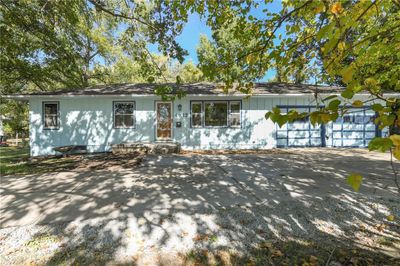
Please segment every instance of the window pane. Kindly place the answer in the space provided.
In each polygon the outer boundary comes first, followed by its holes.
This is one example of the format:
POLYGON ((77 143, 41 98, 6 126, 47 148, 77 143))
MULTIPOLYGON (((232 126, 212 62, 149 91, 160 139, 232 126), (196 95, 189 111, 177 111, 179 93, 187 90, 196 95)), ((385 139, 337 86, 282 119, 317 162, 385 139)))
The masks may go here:
POLYGON ((233 126, 240 126, 240 113, 234 113, 230 115, 230 125, 233 126))
POLYGON ((200 113, 196 114, 197 113, 193 113, 192 116, 192 126, 202 126, 201 115, 200 113))
POLYGON ((57 105, 56 103, 52 104, 50 104, 46 103, 45 106, 45 115, 47 115, 51 114, 56 115, 57 113, 57 105))
POLYGON ((128 102, 126 103, 115 103, 115 114, 133 114, 134 108, 134 104, 132 102, 128 102))
POLYGON ((201 109, 201 103, 192 103, 192 113, 201 113, 202 109, 201 111, 202 107, 201 109))
POLYGON ((230 103, 231 107, 231 113, 240 113, 240 102, 232 102, 230 103))
POLYGON ((211 103, 205 103, 205 126, 227 126, 227 119, 228 107, 227 102, 213 102, 211 103))
POLYGON ((57 116, 55 115, 45 115, 45 127, 49 128, 52 127, 56 127, 58 126, 57 121, 57 116))
POLYGON ((133 115, 122 115, 116 114, 115 117, 115 127, 133 127, 134 123, 134 119, 133 115))

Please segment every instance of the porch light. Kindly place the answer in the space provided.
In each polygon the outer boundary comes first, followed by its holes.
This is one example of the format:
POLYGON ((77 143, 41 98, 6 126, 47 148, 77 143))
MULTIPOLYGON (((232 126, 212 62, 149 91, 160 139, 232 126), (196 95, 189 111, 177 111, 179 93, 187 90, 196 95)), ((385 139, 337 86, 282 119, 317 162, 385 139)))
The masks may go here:
POLYGON ((182 111, 182 105, 180 104, 178 104, 178 111, 182 111))

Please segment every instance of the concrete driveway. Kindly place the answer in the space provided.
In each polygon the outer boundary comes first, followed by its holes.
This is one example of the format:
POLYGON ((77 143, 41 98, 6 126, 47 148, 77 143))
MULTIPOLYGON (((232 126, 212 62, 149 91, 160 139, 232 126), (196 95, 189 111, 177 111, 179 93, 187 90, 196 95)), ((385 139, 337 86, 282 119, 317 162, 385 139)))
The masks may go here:
MULTIPOLYGON (((295 149, 267 154, 207 155, 192 154, 155 156, 148 156, 139 167, 79 172, 72 171, 51 174, 3 177, 1 181, 1 228, 5 229, 18 226, 64 224, 80 224, 112 221, 113 226, 107 229, 122 246, 125 230, 140 232, 134 236, 144 242, 147 247, 156 245, 168 249, 186 249, 194 246, 193 239, 197 234, 219 234, 218 245, 244 246, 261 237, 257 231, 279 238, 313 237, 322 239, 330 235, 339 241, 361 243, 356 232, 349 233, 357 223, 361 222, 371 231, 390 214, 400 217, 400 205, 387 154, 369 153, 364 150, 312 149, 295 149), (359 193, 354 192, 346 183, 345 178, 351 172, 361 173, 364 179, 359 193)), ((387 233, 396 242, 400 240, 398 219, 387 233)), ((382 252, 390 253, 399 251, 400 246, 382 247, 382 252)))

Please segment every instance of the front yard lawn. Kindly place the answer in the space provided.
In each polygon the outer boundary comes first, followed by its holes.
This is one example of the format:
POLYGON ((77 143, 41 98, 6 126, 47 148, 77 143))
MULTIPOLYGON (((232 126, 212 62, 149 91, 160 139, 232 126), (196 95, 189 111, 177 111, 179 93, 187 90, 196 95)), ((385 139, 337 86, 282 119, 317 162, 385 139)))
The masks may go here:
POLYGON ((13 174, 26 173, 29 168, 27 164, 29 160, 29 147, 0 147, 0 174, 2 175, 13 174))

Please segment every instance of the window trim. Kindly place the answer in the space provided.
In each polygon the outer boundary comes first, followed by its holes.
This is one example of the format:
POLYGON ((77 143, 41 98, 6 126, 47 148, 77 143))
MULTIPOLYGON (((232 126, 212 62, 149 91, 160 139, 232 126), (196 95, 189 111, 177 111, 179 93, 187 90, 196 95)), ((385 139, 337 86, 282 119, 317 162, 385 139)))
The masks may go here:
POLYGON ((133 101, 123 100, 121 101, 114 101, 112 102, 113 104, 112 117, 113 115, 113 128, 116 129, 136 129, 136 101, 133 101), (116 126, 115 111, 115 105, 119 103, 133 103, 133 126, 116 126))
POLYGON ((242 99, 237 99, 239 100, 191 100, 190 103, 190 127, 195 129, 202 128, 229 128, 238 129, 242 128, 243 121, 242 116, 242 99), (222 102, 226 102, 228 106, 227 111, 227 125, 221 126, 206 126, 205 123, 205 103, 209 103, 212 102, 217 102, 215 103, 222 102), (240 125, 238 126, 231 126, 230 124, 230 120, 229 120, 231 112, 231 102, 238 102, 240 106, 240 112, 239 110, 240 118, 240 125), (202 109, 201 117, 202 121, 201 122, 202 126, 193 126, 192 121, 192 103, 201 103, 202 109))
POLYGON ((60 128, 60 102, 58 101, 43 101, 42 104, 42 117, 43 129, 46 130, 59 130, 60 128), (53 127, 46 127, 46 123, 45 121, 46 117, 45 108, 46 104, 56 104, 57 106, 57 112, 56 116, 57 126, 53 127))

